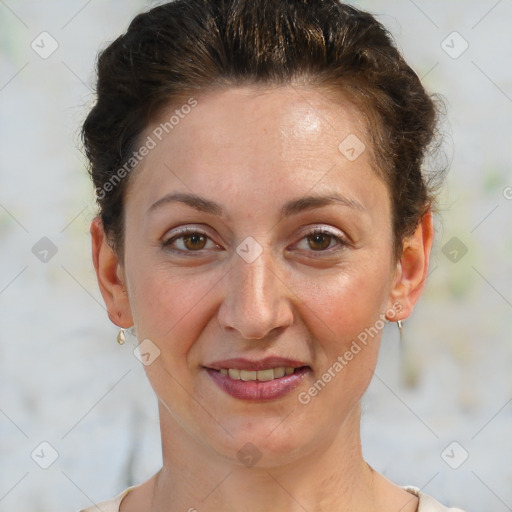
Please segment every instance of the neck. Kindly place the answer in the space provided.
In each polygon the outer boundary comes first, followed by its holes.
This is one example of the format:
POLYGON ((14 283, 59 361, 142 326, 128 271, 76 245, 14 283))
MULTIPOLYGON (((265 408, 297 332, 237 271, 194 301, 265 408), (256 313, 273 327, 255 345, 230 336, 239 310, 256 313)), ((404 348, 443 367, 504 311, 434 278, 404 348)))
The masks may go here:
POLYGON ((260 462, 248 467, 243 465, 238 458, 228 458, 207 450, 181 428, 164 408, 160 406, 162 438, 163 467, 156 477, 151 512, 191 511, 208 512, 226 511, 265 512, 269 510, 279 510, 284 512, 301 511, 373 512, 375 503, 373 483, 373 473, 362 457, 360 438, 360 407, 356 407, 333 437, 319 440, 307 450, 296 451, 296 457, 287 459, 286 463, 268 462, 264 465, 260 462))

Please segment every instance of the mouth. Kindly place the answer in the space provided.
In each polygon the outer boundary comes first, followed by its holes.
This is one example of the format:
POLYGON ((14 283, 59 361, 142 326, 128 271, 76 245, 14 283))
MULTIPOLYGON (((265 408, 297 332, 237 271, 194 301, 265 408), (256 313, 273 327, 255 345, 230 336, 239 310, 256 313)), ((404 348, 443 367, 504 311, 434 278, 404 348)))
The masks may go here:
POLYGON ((244 359, 234 359, 212 363, 204 368, 215 384, 223 391, 232 397, 242 400, 263 401, 276 399, 286 395, 299 385, 301 381, 312 369, 303 362, 280 358, 268 358, 260 361, 252 361, 244 359))

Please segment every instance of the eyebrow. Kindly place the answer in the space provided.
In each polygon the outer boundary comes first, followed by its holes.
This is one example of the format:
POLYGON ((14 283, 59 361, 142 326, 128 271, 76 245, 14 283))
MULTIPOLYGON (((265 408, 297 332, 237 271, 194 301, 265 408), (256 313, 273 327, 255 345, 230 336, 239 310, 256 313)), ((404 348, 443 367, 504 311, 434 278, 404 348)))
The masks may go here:
MULTIPOLYGON (((284 218, 297 214, 303 211, 314 209, 330 205, 337 204, 343 205, 361 211, 366 211, 366 207, 356 200, 347 198, 337 193, 322 195, 312 195, 292 200, 284 204, 281 210, 281 216, 284 218)), ((147 215, 164 206, 172 203, 179 202, 187 205, 199 211, 222 217, 226 217, 226 213, 219 204, 195 194, 187 193, 169 193, 164 196, 151 205, 145 214, 147 215)))

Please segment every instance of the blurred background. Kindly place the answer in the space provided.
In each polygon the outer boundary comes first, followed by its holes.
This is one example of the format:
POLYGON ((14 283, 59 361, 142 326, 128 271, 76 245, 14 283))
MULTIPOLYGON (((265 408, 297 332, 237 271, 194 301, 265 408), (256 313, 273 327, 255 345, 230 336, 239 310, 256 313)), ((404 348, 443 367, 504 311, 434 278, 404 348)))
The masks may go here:
MULTIPOLYGON (((154 4, 140 0, 92 0, 44 1, 9 0, 0 4, 0 511, 69 512, 113 496, 129 485, 148 479, 161 465, 157 404, 139 361, 133 355, 134 339, 120 347, 116 342, 117 329, 108 319, 92 266, 89 226, 95 212, 94 198, 79 143, 79 127, 92 103, 96 53, 126 29, 132 17, 154 4)), ((375 14, 395 37, 399 46, 430 92, 443 94, 447 107, 445 150, 451 165, 436 222, 438 229, 427 288, 412 316, 405 322, 402 350, 395 323, 385 328, 378 370, 363 403, 363 448, 369 464, 400 485, 415 485, 449 506, 498 512, 512 511, 512 118, 512 3, 508 0, 447 1, 370 0, 351 3, 375 14)))

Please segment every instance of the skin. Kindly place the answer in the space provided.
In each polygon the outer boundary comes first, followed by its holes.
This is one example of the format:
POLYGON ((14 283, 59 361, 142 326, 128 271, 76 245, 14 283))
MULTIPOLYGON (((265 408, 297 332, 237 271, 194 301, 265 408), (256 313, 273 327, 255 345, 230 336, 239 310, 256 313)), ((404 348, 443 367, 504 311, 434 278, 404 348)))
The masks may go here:
MULTIPOLYGON (((99 217, 91 225, 93 261, 110 319, 123 329, 135 325, 139 342, 149 337, 161 353, 145 370, 158 399, 162 437, 163 469, 123 498, 121 511, 251 511, 416 511, 418 499, 376 473, 363 459, 360 442, 360 400, 368 386, 377 362, 381 331, 305 406, 297 399, 345 353, 359 334, 395 308, 393 321, 408 318, 424 286, 433 235, 431 214, 424 216, 412 237, 406 239, 399 262, 393 258, 390 194, 384 182, 375 174, 369 149, 350 162, 337 147, 350 134, 356 135, 368 148, 368 139, 360 112, 348 102, 313 88, 289 86, 263 90, 248 86, 215 91, 197 96, 198 104, 144 159, 132 175, 125 204, 125 261, 120 261, 107 243, 99 217), (271 402, 251 402, 235 399, 218 389, 202 366, 214 361, 234 357, 261 359, 269 354, 297 359, 312 368, 295 391, 271 402), (301 212, 286 218, 280 216, 283 203, 308 195, 336 192, 362 207, 339 203, 301 212), (146 214, 152 204, 169 192, 194 193, 220 204, 226 215, 221 218, 175 201, 146 214), (185 225, 198 229, 209 237, 193 241, 175 240, 173 248, 195 253, 190 257, 177 255, 161 245, 185 225), (248 264, 235 250, 250 235, 263 248, 260 256, 248 264), (250 441, 262 456, 253 467, 245 467, 236 453, 250 441), (328 236, 319 240, 309 236, 313 227, 326 228, 346 241, 344 246, 328 236)), ((175 104, 148 128, 141 141, 174 112, 175 104)))

